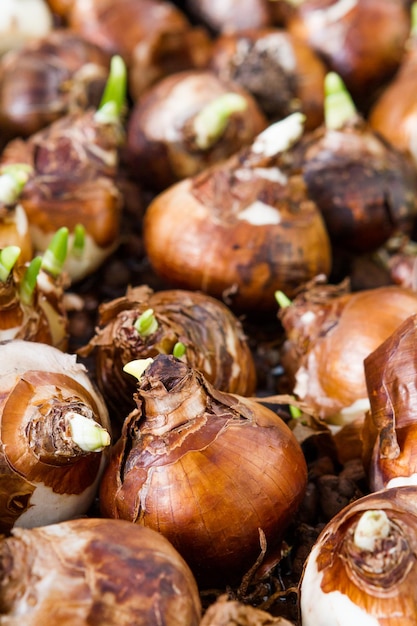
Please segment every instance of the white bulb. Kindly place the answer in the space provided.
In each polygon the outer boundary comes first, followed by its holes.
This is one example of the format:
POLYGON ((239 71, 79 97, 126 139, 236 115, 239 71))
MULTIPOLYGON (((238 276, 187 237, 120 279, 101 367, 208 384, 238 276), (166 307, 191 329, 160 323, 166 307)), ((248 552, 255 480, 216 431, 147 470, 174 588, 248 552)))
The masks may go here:
POLYGON ((2 0, 0 14, 0 55, 4 54, 10 50, 16 49, 21 47, 26 43, 31 40, 45 35, 51 31, 53 27, 53 20, 52 13, 45 0, 2 0))

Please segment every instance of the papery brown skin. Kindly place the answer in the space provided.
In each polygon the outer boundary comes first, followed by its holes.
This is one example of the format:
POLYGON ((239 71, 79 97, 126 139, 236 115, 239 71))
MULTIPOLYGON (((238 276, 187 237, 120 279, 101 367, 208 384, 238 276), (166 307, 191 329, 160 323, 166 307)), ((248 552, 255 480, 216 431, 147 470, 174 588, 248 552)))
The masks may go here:
POLYGON ((46 344, 30 341, 12 340, 0 345, 1 372, 0 381, 1 456, 0 489, 0 531, 7 534, 14 525, 28 527, 61 521, 85 513, 91 505, 96 493, 98 482, 108 456, 106 451, 86 453, 77 446, 62 442, 58 410, 63 415, 70 409, 89 417, 110 432, 110 424, 107 409, 101 396, 91 383, 84 366, 76 362, 75 357, 46 344))
POLYGON ((375 251, 393 235, 399 232, 408 233, 412 231, 417 215, 417 170, 411 158, 389 144, 372 129, 361 117, 357 116, 343 125, 340 129, 328 129, 323 125, 302 138, 293 150, 294 168, 301 169, 311 198, 316 202, 324 218, 335 253, 342 250, 357 254, 375 251))
POLYGON ((220 299, 227 291, 232 308, 239 310, 272 310, 275 306, 274 292, 279 289, 291 296, 297 287, 318 274, 329 274, 331 264, 331 252, 329 238, 318 208, 308 197, 301 175, 287 176, 285 169, 281 170, 278 163, 258 163, 254 165, 240 152, 221 164, 215 165, 196 176, 179 182, 158 195, 149 205, 144 218, 143 231, 145 249, 156 274, 173 287, 201 290, 220 299))
POLYGON ((211 48, 210 36, 202 26, 193 26, 184 12, 173 3, 163 0, 117 0, 94 0, 87 4, 82 0, 75 0, 68 16, 68 22, 71 29, 82 34, 112 54, 120 54, 129 68, 129 90, 135 100, 151 85, 164 76, 179 71, 205 65, 211 48))
POLYGON ((326 626, 333 624, 348 626, 353 623, 370 624, 377 626, 412 626, 416 620, 417 606, 415 590, 417 582, 417 502, 414 487, 397 487, 364 496, 348 505, 329 522, 321 533, 307 558, 299 585, 302 626, 326 626), (383 510, 396 528, 397 536, 403 540, 403 545, 391 541, 389 536, 384 544, 378 543, 374 564, 370 561, 371 555, 353 548, 351 535, 361 514, 369 510, 383 510))
POLYGON ((90 109, 82 113, 76 113, 64 116, 25 140, 18 138, 9 142, 3 151, 1 158, 1 165, 21 163, 30 165, 33 171, 20 197, 20 201, 29 219, 31 235, 35 250, 44 251, 54 233, 61 227, 66 226, 71 234, 77 224, 82 224, 86 230, 87 248, 92 248, 92 252, 74 266, 65 265, 72 279, 77 280, 94 271, 115 249, 119 243, 121 212, 124 201, 116 183, 116 178, 119 159, 118 151, 123 138, 122 127, 116 124, 99 124, 94 121, 95 110, 90 109))
POLYGON ((28 137, 67 113, 98 105, 108 75, 110 63, 110 55, 99 47, 85 39, 80 35, 65 29, 57 29, 46 36, 28 44, 16 51, 3 57, 0 61, 0 128, 4 136, 10 139, 17 136, 28 137))
POLYGON ((366 416, 362 434, 364 464, 367 470, 369 486, 372 491, 402 484, 415 484, 417 472, 416 456, 417 452, 416 436, 417 428, 416 400, 417 390, 415 386, 417 361, 416 345, 417 335, 417 314, 412 314, 382 343, 364 360, 365 375, 370 404, 370 410, 366 416))
POLYGON ((134 103, 144 95, 146 91, 165 77, 187 70, 204 70, 208 65, 212 48, 212 38, 205 28, 197 25, 183 30, 157 32, 153 35, 142 38, 134 47, 129 70, 129 90, 134 103))
POLYGON ((216 389, 248 396, 254 395, 256 386, 256 373, 254 361, 240 321, 225 304, 202 293, 183 290, 168 290, 154 292, 147 286, 128 288, 126 296, 101 304, 99 312, 99 325, 89 344, 77 352, 82 356, 94 355, 96 381, 112 412, 113 418, 117 413, 123 419, 136 406, 133 398, 138 383, 133 376, 122 371, 125 364, 136 359, 154 358, 158 353, 171 354, 176 343, 181 341, 185 347, 185 353, 182 359, 189 366, 200 370, 216 389), (158 325, 157 331, 148 336, 141 337, 134 325, 139 316, 149 308, 153 309, 158 325))
POLYGON ((406 0, 355 0, 343 3, 338 0, 303 0, 296 11, 287 17, 286 27, 293 35, 308 43, 324 60, 328 68, 339 74, 360 110, 366 112, 380 89, 390 81, 399 66, 404 54, 411 27, 410 2, 406 0))
POLYGON ((301 111, 306 115, 305 130, 311 130, 324 122, 324 79, 326 72, 325 65, 314 51, 306 44, 282 28, 266 27, 264 28, 252 28, 234 33, 224 33, 215 40, 210 62, 210 68, 223 79, 231 80, 239 84, 253 95, 263 111, 271 121, 282 119, 295 111, 301 111))
POLYGON ((215 602, 211 604, 205 612, 200 624, 200 626, 232 626, 237 623, 240 626, 294 626, 293 623, 281 617, 275 617, 267 612, 253 606, 248 605, 235 600, 228 600, 227 596, 219 596, 215 602))
POLYGON ((125 420, 122 435, 113 448, 110 462, 101 481, 99 498, 102 516, 125 519, 157 530, 170 540, 190 566, 200 585, 206 587, 237 583, 255 563, 261 553, 260 532, 264 532, 268 555, 279 548, 283 533, 293 517, 304 495, 306 483, 306 464, 302 450, 288 426, 272 411, 252 399, 216 391, 197 370, 192 370, 171 356, 158 355, 144 373, 138 385, 136 410, 125 420))
POLYGON ((362 415, 368 407, 368 397, 363 364, 363 360, 397 329, 407 317, 417 312, 417 293, 413 290, 393 285, 354 292, 349 291, 349 283, 337 285, 312 284, 296 297, 288 307, 281 308, 278 313, 287 337, 283 352, 283 363, 297 396, 318 411, 320 418, 337 423, 345 423, 362 415))
POLYGON ((74 0, 73 5, 68 17, 68 22, 71 29, 80 33, 112 54, 120 54, 128 65, 135 45, 144 38, 158 33, 183 31, 190 27, 188 19, 184 13, 172 3, 164 0, 117 0, 93 0, 87 4, 82 0, 74 0))
POLYGON ((168 541, 158 533, 125 521, 84 518, 29 530, 15 529, 12 536, 0 541, 0 622, 6 626, 16 626, 23 623, 28 626, 48 625, 53 626, 147 626, 159 624, 166 626, 198 626, 201 614, 201 605, 196 583, 188 566, 168 541))
POLYGON ((222 161, 253 141, 256 136, 268 126, 266 118, 252 96, 244 89, 230 80, 223 80, 209 70, 196 70, 176 73, 161 80, 153 87, 149 88, 142 98, 134 105, 128 121, 125 150, 127 163, 133 177, 145 185, 157 191, 161 191, 177 181, 196 174, 210 166, 222 161), (246 108, 231 115, 225 130, 215 142, 203 150, 198 146, 196 134, 193 128, 194 119, 205 107, 220 97, 231 93, 243 97, 246 104, 246 108))

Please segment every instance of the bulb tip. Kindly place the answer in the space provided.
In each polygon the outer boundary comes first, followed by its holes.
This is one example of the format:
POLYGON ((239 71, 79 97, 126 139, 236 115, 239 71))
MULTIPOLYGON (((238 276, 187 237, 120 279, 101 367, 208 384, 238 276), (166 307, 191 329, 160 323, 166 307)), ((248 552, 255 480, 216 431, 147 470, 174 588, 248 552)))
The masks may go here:
POLYGON ((111 442, 111 438, 108 431, 93 420, 79 414, 74 413, 69 419, 71 439, 74 443, 85 452, 100 452, 105 448, 109 446, 111 442))
POLYGON ((148 366, 152 364, 154 359, 150 357, 149 358, 143 359, 133 360, 124 365, 123 370, 127 373, 137 378, 138 382, 144 373, 148 366))

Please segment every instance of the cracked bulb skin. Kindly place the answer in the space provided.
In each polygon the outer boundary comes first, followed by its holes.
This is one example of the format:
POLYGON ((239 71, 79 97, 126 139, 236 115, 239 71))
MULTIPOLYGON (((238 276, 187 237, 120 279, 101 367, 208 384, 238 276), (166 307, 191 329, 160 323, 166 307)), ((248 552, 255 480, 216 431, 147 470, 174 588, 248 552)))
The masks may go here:
POLYGON ((64 353, 52 346, 31 341, 13 340, 0 345, 0 399, 1 441, 0 470, 0 531, 7 534, 14 527, 32 527, 56 522, 86 514, 96 495, 100 478, 107 460, 107 452, 110 441, 110 424, 107 409, 102 398, 93 386, 84 367, 76 361, 75 356, 64 353), (103 445, 96 441, 90 448, 90 435, 103 437, 103 445), (82 424, 82 430, 74 421, 74 417, 82 424))
POLYGON ((413 626, 417 619, 417 599, 416 595, 417 575, 416 543, 417 529, 417 502, 414 487, 400 486, 364 496, 347 506, 328 523, 321 533, 307 558, 299 585, 301 621, 302 626, 351 626, 356 623, 362 626, 413 626), (372 541, 367 545, 358 541, 355 532, 365 513, 374 517, 386 516, 389 526, 383 535, 376 533, 372 537, 372 529, 367 528, 372 541))
POLYGON ((304 496, 307 472, 305 459, 300 446, 289 427, 272 411, 254 400, 215 390, 197 370, 193 370, 172 356, 158 355, 146 369, 139 380, 136 398, 138 408, 126 418, 121 436, 113 448, 110 462, 103 475, 99 496, 101 511, 104 517, 124 519, 156 530, 168 538, 190 566, 198 582, 203 588, 239 582, 255 563, 261 552, 260 534, 264 533, 269 557, 280 550, 282 536, 296 512, 304 496))

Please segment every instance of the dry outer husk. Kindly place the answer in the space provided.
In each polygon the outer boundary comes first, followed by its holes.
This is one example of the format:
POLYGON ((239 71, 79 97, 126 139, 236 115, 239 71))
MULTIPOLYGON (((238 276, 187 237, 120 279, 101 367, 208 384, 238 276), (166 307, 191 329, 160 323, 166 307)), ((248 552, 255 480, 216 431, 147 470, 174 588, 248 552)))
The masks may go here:
POLYGON ((227 595, 223 595, 218 598, 216 602, 209 607, 202 619, 200 626, 293 626, 293 623, 281 617, 274 617, 267 612, 249 605, 246 605, 236 600, 228 600, 227 595))

